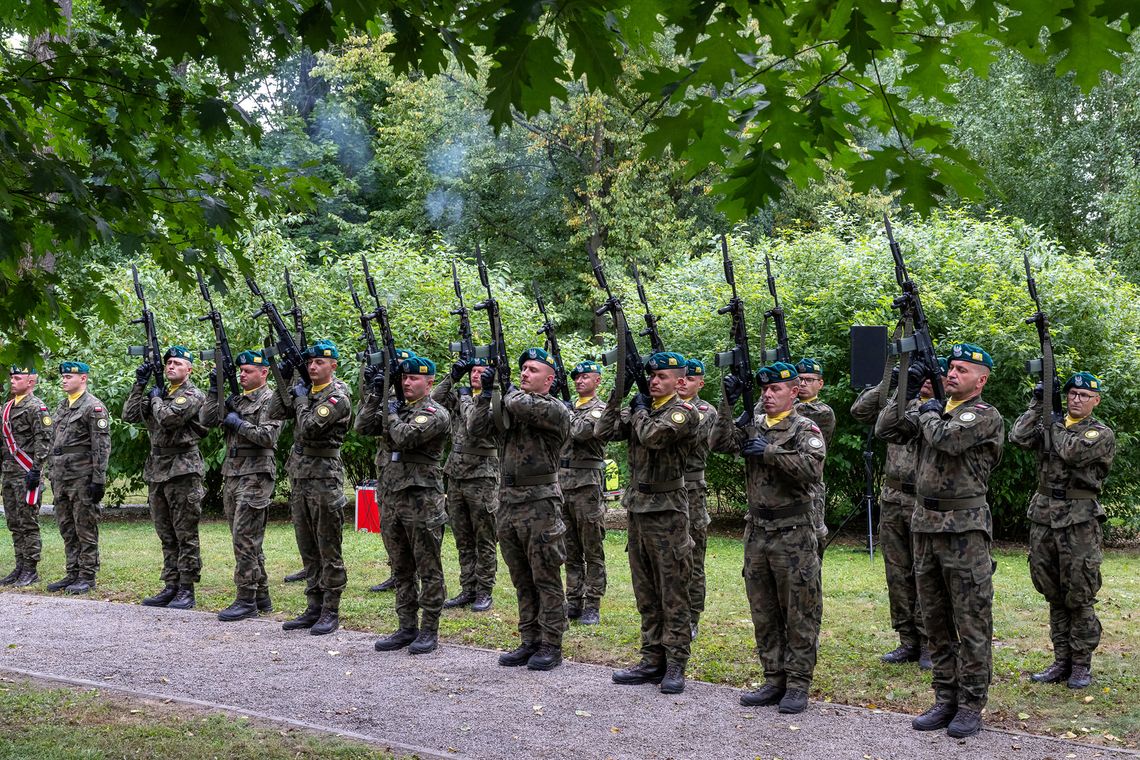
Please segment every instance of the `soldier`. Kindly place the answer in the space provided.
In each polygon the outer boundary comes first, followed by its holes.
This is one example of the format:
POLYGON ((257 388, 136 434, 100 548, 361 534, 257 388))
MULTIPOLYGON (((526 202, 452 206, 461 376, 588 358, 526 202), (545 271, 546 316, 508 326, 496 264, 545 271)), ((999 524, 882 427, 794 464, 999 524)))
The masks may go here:
POLYGON ((200 580, 201 562, 199 539, 199 525, 204 490, 202 484, 205 465, 197 444, 207 430, 197 419, 205 398, 190 380, 193 364, 193 354, 183 346, 172 346, 164 354, 164 375, 168 384, 165 392, 156 386, 147 391, 146 387, 151 377, 151 366, 147 362, 136 369, 136 379, 123 408, 123 419, 128 422, 144 422, 149 434, 150 453, 144 466, 144 477, 148 485, 148 500, 155 528, 162 546, 163 562, 161 578, 165 585, 163 590, 142 600, 142 605, 187 609, 195 607, 194 585, 200 580))
POLYGON ((294 445, 286 466, 290 481, 290 507, 296 539, 306 572, 306 609, 295 618, 284 623, 283 631, 308 629, 311 635, 329 635, 339 627, 339 603, 347 578, 341 552, 343 516, 346 501, 343 490, 344 471, 339 451, 351 423, 352 411, 348 387, 334 376, 340 356, 337 347, 330 340, 318 340, 305 351, 311 387, 298 380, 287 396, 280 387, 269 399, 269 416, 274 419, 294 419, 294 445))
POLYGON ((48 462, 58 526, 65 545, 66 573, 63 578, 46 586, 48 591, 66 590, 75 594, 87 593, 94 588, 99 565, 98 526, 99 505, 105 492, 106 473, 111 449, 109 418, 103 403, 87 391, 90 368, 85 362, 65 361, 59 365, 62 389, 66 397, 58 406, 53 416, 53 437, 48 462))
MULTIPOLYGON (((818 398, 824 386, 822 365, 818 360, 804 357, 795 366, 800 378, 800 384, 796 406, 797 413, 809 419, 819 427, 828 450, 830 450, 836 424, 836 417, 832 408, 818 398)), ((825 522, 826 510, 826 488, 822 480, 814 488, 812 503, 812 519, 822 560, 828 529, 825 522)))
POLYGON ((474 411, 475 403, 472 394, 481 390, 481 374, 488 364, 483 358, 455 361, 450 372, 432 392, 432 399, 447 409, 450 415, 452 444, 443 472, 447 477, 447 493, 446 506, 459 557, 461 592, 443 603, 444 609, 471 605, 475 612, 490 610, 497 567, 497 538, 495 530, 495 514, 498 508, 501 436, 495 431, 483 439, 472 438, 467 432, 466 418, 474 411), (463 376, 469 376, 470 387, 456 385, 463 376))
POLYGON ((1054 683, 1066 680, 1070 689, 1086 688, 1091 682, 1091 657, 1100 640, 1101 625, 1094 611, 1095 597, 1101 585, 1102 538, 1101 523, 1107 518, 1098 497, 1115 455, 1115 438, 1112 430, 1091 415, 1100 402, 1103 389, 1101 381, 1089 372, 1077 372, 1064 384, 1067 412, 1063 420, 1043 418, 1043 386, 1039 382, 1028 410, 1016 421, 1008 437, 1011 443, 1038 453, 1039 488, 1029 501, 1028 516, 1031 522, 1029 564, 1033 585, 1049 601, 1050 634, 1054 651, 1054 664, 1031 677, 1035 682, 1054 683), (1048 424, 1050 449, 1046 450, 1044 429, 1048 424))
POLYGON ((684 672, 690 653, 691 636, 689 587, 692 564, 692 543, 688 523, 689 510, 685 477, 686 467, 698 434, 699 420, 695 406, 680 399, 676 388, 688 369, 685 358, 674 352, 657 352, 644 364, 650 376, 649 394, 635 393, 627 410, 622 410, 616 389, 595 428, 600 436, 629 442, 630 483, 622 500, 628 512, 628 553, 633 587, 641 620, 640 664, 612 673, 614 684, 660 683, 660 692, 667 694, 681 693, 685 686, 684 672))
POLYGON ((805 711, 817 656, 822 607, 822 596, 817 534, 812 523, 813 500, 822 477, 826 447, 820 428, 795 408, 800 383, 796 368, 780 361, 756 371, 756 381, 761 389, 761 398, 752 412, 752 421, 742 429, 735 424, 733 411, 744 385, 734 374, 726 376, 712 448, 723 453, 739 453, 744 457, 749 511, 746 519, 743 573, 755 632, 756 646, 764 669, 765 683, 760 689, 741 695, 740 703, 747 706, 777 705, 780 713, 794 714, 805 711))
MULTIPOLYGON (((959 739, 980 731, 992 673, 992 573, 995 566, 991 558, 992 518, 986 496, 990 474, 1001 459, 1005 425, 999 412, 980 398, 994 364, 989 354, 976 344, 962 343, 952 346, 945 386, 948 400, 932 399, 900 412, 901 403, 890 404, 879 414, 875 434, 895 443, 919 442, 916 472, 916 506, 911 525, 918 597, 933 664, 934 705, 911 722, 915 730, 926 731, 946 728, 949 735, 959 739)), ((938 370, 915 363, 909 368, 906 403, 916 397, 925 379, 938 370)))
POLYGON ((28 586, 39 581, 37 570, 41 549, 38 515, 42 490, 42 472, 49 450, 52 420, 46 405, 34 393, 39 376, 34 366, 12 366, 9 372, 10 397, 4 406, 2 418, 3 444, 0 448, 0 470, 3 480, 3 502, 6 521, 12 536, 16 564, 12 572, 0 579, 0 585, 28 586))
POLYGON ((572 369, 571 375, 578 398, 571 410, 570 435, 560 454, 559 482, 564 496, 563 519, 567 527, 566 593, 569 619, 576 620, 583 625, 597 625, 600 621, 600 603, 606 589, 607 582, 604 551, 605 529, 605 506, 602 495, 605 461, 605 439, 595 433, 595 425, 606 405, 595 396, 602 380, 601 365, 588 360, 579 363, 572 369))
POLYGON ((376 373, 372 380, 372 389, 360 414, 359 431, 383 436, 385 450, 389 451, 389 462, 382 471, 380 489, 385 495, 385 520, 383 531, 387 536, 396 588, 396 610, 400 625, 395 632, 375 642, 375 651, 393 651, 408 646, 411 654, 424 654, 435 650, 438 642, 438 623, 446 593, 440 553, 446 513, 440 460, 450 425, 450 416, 446 409, 432 400, 431 395, 436 369, 434 362, 423 356, 414 356, 401 361, 400 369, 404 403, 384 397, 384 374, 376 373))
MULTIPOLYGON (((561 517, 563 496, 558 480, 559 454, 569 433, 570 413, 560 401, 549 394, 555 378, 555 364, 543 348, 529 348, 519 357, 519 388, 507 381, 502 404, 503 445, 501 463, 500 507, 497 518, 497 531, 503 556, 517 594, 521 644, 513 651, 499 655, 499 666, 525 666, 532 670, 548 671, 562 663, 561 643, 567 624, 561 570, 566 558, 565 537, 566 527, 561 517)), ((497 372, 506 368, 488 368, 483 371, 475 411, 468 416, 468 434, 483 438, 499 427, 491 402, 497 372)))
POLYGON ((704 612, 706 592, 705 559, 707 547, 707 531, 710 519, 707 509, 707 485, 705 479, 705 471, 711 447, 711 437, 717 421, 717 410, 698 396, 705 385, 705 366, 699 359, 689 358, 687 362, 687 375, 678 383, 678 395, 696 408, 699 420, 698 434, 686 465, 685 479, 688 499, 689 532, 694 544, 692 555, 692 570, 689 588, 691 638, 696 639, 700 614, 704 612))
POLYGON ((235 358, 242 392, 219 404, 217 371, 210 373, 210 388, 199 415, 201 424, 208 427, 224 426, 226 452, 222 467, 223 483, 222 497, 225 516, 230 526, 235 560, 234 579, 237 597, 232 604, 218 613, 218 620, 225 622, 247 619, 272 610, 263 547, 269 505, 274 491, 276 476, 275 448, 283 423, 269 416, 269 402, 274 392, 267 384, 269 364, 260 351, 246 350, 235 358))

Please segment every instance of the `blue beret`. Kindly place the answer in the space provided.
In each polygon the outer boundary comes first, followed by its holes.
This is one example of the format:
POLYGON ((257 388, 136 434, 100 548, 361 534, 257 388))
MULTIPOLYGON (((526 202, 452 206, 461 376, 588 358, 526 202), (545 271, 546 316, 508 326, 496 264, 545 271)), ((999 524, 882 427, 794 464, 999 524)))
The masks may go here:
POLYGON ((406 348, 396 348, 396 359, 399 361, 419 355, 415 350, 406 348))
POLYGON ((182 359, 192 364, 194 360, 192 352, 184 346, 178 345, 169 347, 163 356, 164 362, 172 358, 182 359))
POLYGON ((1103 385, 1099 378, 1088 372, 1077 372, 1070 377, 1063 386, 1063 392, 1067 393, 1070 389, 1075 388, 1082 390, 1088 390, 1100 394, 1103 390, 1103 385))
POLYGON ((758 370, 755 377, 757 383, 762 385, 785 382, 796 379, 799 375, 795 367, 789 363, 781 362, 776 362, 758 370))
POLYGON ((536 361, 546 365, 557 371, 558 368, 553 359, 545 349, 536 347, 527 349, 519 356, 518 365, 520 369, 526 361, 536 361))
POLYGON ((403 359, 400 363, 400 371, 402 374, 435 376, 437 367, 434 362, 428 358, 416 355, 403 359))
POLYGON ((268 363, 261 351, 253 350, 247 350, 242 352, 236 357, 235 362, 237 366, 249 365, 260 366, 267 366, 268 363))
POLYGON ((335 360, 339 360, 339 351, 333 342, 326 339, 315 341, 304 353, 306 359, 321 358, 330 358, 335 360))
POLYGON ((949 361, 963 361, 982 365, 992 369, 994 365, 992 358, 989 353, 979 346, 971 343, 957 343, 952 346, 949 361))
POLYGON ((823 369, 821 363, 817 360, 805 357, 795 364, 795 368, 799 374, 823 374, 823 369))
POLYGON ((38 375, 37 369, 33 366, 11 366, 9 369, 9 376, 20 375, 38 375))
POLYGON ((687 361, 684 356, 678 353, 666 351, 664 352, 658 352, 650 356, 645 366, 650 371, 673 369, 688 369, 687 361))
POLYGON ((688 368, 687 376, 704 376, 706 373, 706 369, 704 364, 700 359, 689 358, 686 363, 688 368))
POLYGON ((60 374, 90 374, 90 369, 89 365, 83 362, 75 361, 64 361, 59 366, 60 374))
POLYGON ((575 365, 571 372, 571 378, 577 378, 580 374, 593 373, 602 374, 602 366, 593 360, 583 360, 575 365))
POLYGON ((949 365, 949 360, 944 357, 938 357, 938 363, 942 375, 946 375, 948 373, 949 365))

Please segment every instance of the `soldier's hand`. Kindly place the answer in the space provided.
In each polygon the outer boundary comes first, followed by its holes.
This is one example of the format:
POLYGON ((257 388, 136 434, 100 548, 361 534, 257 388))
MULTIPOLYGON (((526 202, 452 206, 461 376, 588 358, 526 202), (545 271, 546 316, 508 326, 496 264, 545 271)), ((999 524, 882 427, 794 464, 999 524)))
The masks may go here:
POLYGON ((893 391, 897 388, 899 380, 899 372, 900 368, 899 365, 895 365, 892 369, 891 373, 891 377, 889 385, 889 390, 893 391))
POLYGON ((919 413, 922 414, 933 411, 940 415, 944 412, 944 402, 937 399, 931 399, 923 403, 919 408, 919 413))
POLYGON ((292 380, 295 371, 293 365, 289 362, 283 362, 279 367, 279 372, 283 381, 287 383, 292 380))
POLYGON ((391 415, 397 415, 403 404, 397 399, 393 398, 388 400, 387 407, 388 413, 391 415))
POLYGON ((152 375, 152 368, 149 363, 145 363, 136 368, 135 373, 135 383, 139 385, 144 385, 152 375))
POLYGON ((224 426, 229 429, 238 429, 244 420, 241 415, 237 412, 231 411, 225 417, 223 421, 224 426))
POLYGON ((747 440, 741 448, 741 454, 746 457, 762 457, 769 443, 768 439, 762 435, 758 436, 747 440))
POLYGON ((292 390, 292 394, 296 397, 300 398, 308 395, 309 391, 308 387, 302 382, 298 382, 293 386, 292 390))
POLYGON ((648 410, 651 403, 650 397, 646 394, 639 392, 634 394, 630 401, 630 405, 631 414, 635 414, 640 409, 648 410))
POLYGON ((25 475, 25 486, 28 491, 33 491, 38 488, 41 482, 41 471, 37 468, 31 468, 25 475))
POLYGON ((496 375, 496 369, 488 367, 482 371, 480 376, 481 382, 481 389, 482 395, 491 396, 496 375))
POLYGON ((450 377, 453 382, 457 382, 463 378, 468 372, 471 366, 466 359, 461 359, 453 363, 450 372, 450 377))
POLYGON ((745 385, 744 381, 734 374, 729 374, 725 376, 723 383, 725 401, 726 400, 730 405, 734 405, 740 398, 743 393, 745 385))
POLYGON ((162 388, 155 386, 148 391, 148 399, 154 399, 159 398, 165 394, 162 388))
POLYGON ((209 386, 209 394, 213 395, 217 392, 218 386, 217 368, 212 368, 208 376, 209 386))
POLYGON ((1042 402, 1044 395, 1044 386, 1043 381, 1038 381, 1035 385, 1033 391, 1033 395, 1034 399, 1038 402, 1042 402))
POLYGON ((378 366, 369 368, 373 370, 373 371, 369 380, 370 386, 373 392, 378 394, 382 394, 385 388, 386 376, 382 368, 378 366))
POLYGON ((90 498, 97 504, 101 502, 105 494, 105 484, 92 482, 87 486, 87 492, 90 498))
POLYGON ((575 410, 575 402, 571 400, 566 400, 562 402, 566 408, 571 412, 575 410))
POLYGON ((924 364, 920 361, 916 361, 908 367, 908 381, 906 397, 907 402, 917 398, 925 381, 928 377, 928 371, 924 364))

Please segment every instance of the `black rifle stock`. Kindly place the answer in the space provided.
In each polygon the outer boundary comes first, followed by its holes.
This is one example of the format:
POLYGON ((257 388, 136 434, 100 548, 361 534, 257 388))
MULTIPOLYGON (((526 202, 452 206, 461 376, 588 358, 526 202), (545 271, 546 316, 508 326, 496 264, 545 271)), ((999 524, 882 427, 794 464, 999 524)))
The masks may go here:
MULTIPOLYGON (((275 303, 268 299, 251 276, 245 276, 246 283, 252 294, 261 300, 261 307, 252 316, 253 320, 264 315, 267 319, 272 332, 276 334, 277 339, 274 346, 267 348, 268 357, 280 356, 285 363, 301 377, 305 385, 311 387, 312 383, 304 356, 293 335, 285 324, 275 303)), ((288 390, 283 388, 278 391, 283 394, 288 390)))
MULTIPOLYGON (((1051 341, 1048 318, 1041 306, 1035 281, 1027 254, 1023 253, 1027 287, 1036 308, 1036 313, 1025 320, 1025 324, 1034 324, 1037 329, 1042 355, 1026 363, 1026 372, 1041 378, 1044 390, 1044 397, 1049 399, 1052 414, 1058 419, 1063 414, 1061 388, 1056 379, 1056 366, 1051 341)), ((1047 420, 1043 420, 1044 424, 1046 451, 1051 451, 1051 426, 1047 420)))
MULTIPOLYGON (((893 352, 899 354, 914 354, 921 362, 933 387, 934 399, 945 400, 945 393, 937 356, 930 334, 927 319, 922 305, 918 286, 911 278, 907 270, 901 249, 893 237, 893 231, 888 216, 884 214, 885 227, 894 263, 896 280, 902 293, 893 300, 893 308, 900 310, 900 317, 913 327, 913 333, 896 342, 892 347, 893 352)), ((903 396, 904 385, 907 381, 900 371, 900 382, 899 398, 903 396)))
POLYGON ((648 303, 646 292, 640 277, 636 263, 631 263, 631 269, 639 299, 644 309, 643 319, 646 325, 638 334, 642 337, 649 337, 652 350, 655 354, 666 350, 658 329, 658 317, 653 313, 648 303))
POLYGON ((233 356, 225 327, 220 313, 212 302, 212 298, 201 272, 196 272, 201 297, 208 307, 208 313, 200 317, 198 321, 210 321, 215 337, 215 346, 213 351, 202 351, 202 358, 214 362, 218 378, 218 403, 224 403, 221 391, 223 379, 229 387, 231 395, 238 395, 241 391, 237 376, 237 367, 233 356))
MULTIPOLYGON (((371 274, 366 257, 362 254, 361 258, 366 287, 375 304, 375 308, 370 320, 376 321, 380 328, 380 337, 383 347, 380 353, 380 359, 384 364, 386 382, 389 390, 402 405, 405 401, 402 383, 402 374, 400 370, 400 360, 398 356, 387 309, 379 298, 375 282, 371 274)), ((376 359, 371 357, 368 363, 372 364, 376 363, 376 359)))
POLYGON ((735 279, 733 263, 729 254, 726 238, 723 234, 720 238, 725 279, 732 289, 732 297, 726 305, 718 309, 717 314, 729 314, 732 320, 730 335, 734 345, 732 349, 716 354, 715 363, 717 367, 727 367, 729 373, 737 377, 743 384, 744 413, 736 419, 738 426, 744 427, 752 422, 755 403, 755 379, 753 375, 743 300, 739 297, 735 279))
POLYGON ((365 351, 356 353, 357 360, 369 365, 374 364, 380 358, 380 349, 372 323, 375 318, 375 313, 367 311, 362 303, 358 293, 355 288, 350 274, 347 279, 348 288, 354 305, 358 312, 358 316, 362 331, 361 339, 365 342, 365 351))
POLYGON ((792 361, 784 311, 780 303, 775 278, 772 273, 770 259, 766 254, 765 261, 767 286, 774 303, 773 307, 764 313, 764 321, 762 326, 761 343, 762 360, 766 365, 778 361, 788 363, 792 361), (775 328, 777 340, 777 348, 769 350, 765 348, 767 332, 767 325, 770 319, 773 323, 775 328))
POLYGON ((134 292, 141 305, 141 316, 130 321, 131 324, 140 324, 144 327, 145 341, 143 345, 128 347, 128 355, 141 357, 144 363, 150 367, 154 386, 165 393, 164 369, 161 348, 159 344, 153 312, 148 307, 139 278, 137 267, 132 264, 132 273, 134 292))
POLYGON ((291 308, 285 313, 292 317, 294 328, 294 336, 296 342, 303 352, 308 346, 304 325, 303 313, 299 305, 293 285, 289 268, 284 268, 284 277, 287 294, 291 302, 291 308))
POLYGON ((485 351, 481 352, 475 345, 469 310, 465 304, 455 262, 451 261, 451 266, 454 290, 457 300, 457 306, 451 309, 449 313, 459 318, 459 330, 460 340, 450 343, 449 347, 452 352, 456 353, 461 361, 467 361, 476 357, 487 358, 485 351))
POLYGON ((538 287, 536 280, 532 280, 532 287, 535 299, 543 319, 543 326, 535 333, 539 335, 545 335, 545 341, 549 352, 553 357, 557 368, 555 372, 555 387, 552 388, 552 392, 559 394, 566 403, 570 401, 569 387, 566 370, 563 361, 554 326, 548 314, 544 299, 538 287))
POLYGON ((612 292, 609 285, 596 252, 587 245, 587 250, 596 280, 607 296, 606 301, 594 311, 597 317, 609 312, 613 319, 617 346, 601 356, 602 365, 616 365, 617 373, 615 389, 619 398, 624 398, 635 384, 641 393, 648 395, 649 385, 643 361, 632 333, 629 329, 621 302, 612 292))

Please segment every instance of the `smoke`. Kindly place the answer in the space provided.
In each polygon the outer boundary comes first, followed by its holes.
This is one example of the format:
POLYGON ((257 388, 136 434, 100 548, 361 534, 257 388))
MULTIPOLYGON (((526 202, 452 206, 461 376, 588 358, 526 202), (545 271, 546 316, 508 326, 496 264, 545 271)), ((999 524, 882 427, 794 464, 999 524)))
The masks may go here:
POLYGON ((465 139, 450 139, 429 151, 426 162, 426 168, 435 181, 435 185, 425 199, 425 212, 434 226, 447 228, 457 226, 462 220, 464 209, 464 198, 458 187, 461 185, 464 166, 469 150, 469 145, 465 139))
POLYGON ((332 99, 326 99, 317 106, 315 124, 317 135, 336 144, 338 151, 338 162, 348 174, 355 175, 365 168, 372 156, 369 133, 364 121, 350 108, 343 103, 332 99))

